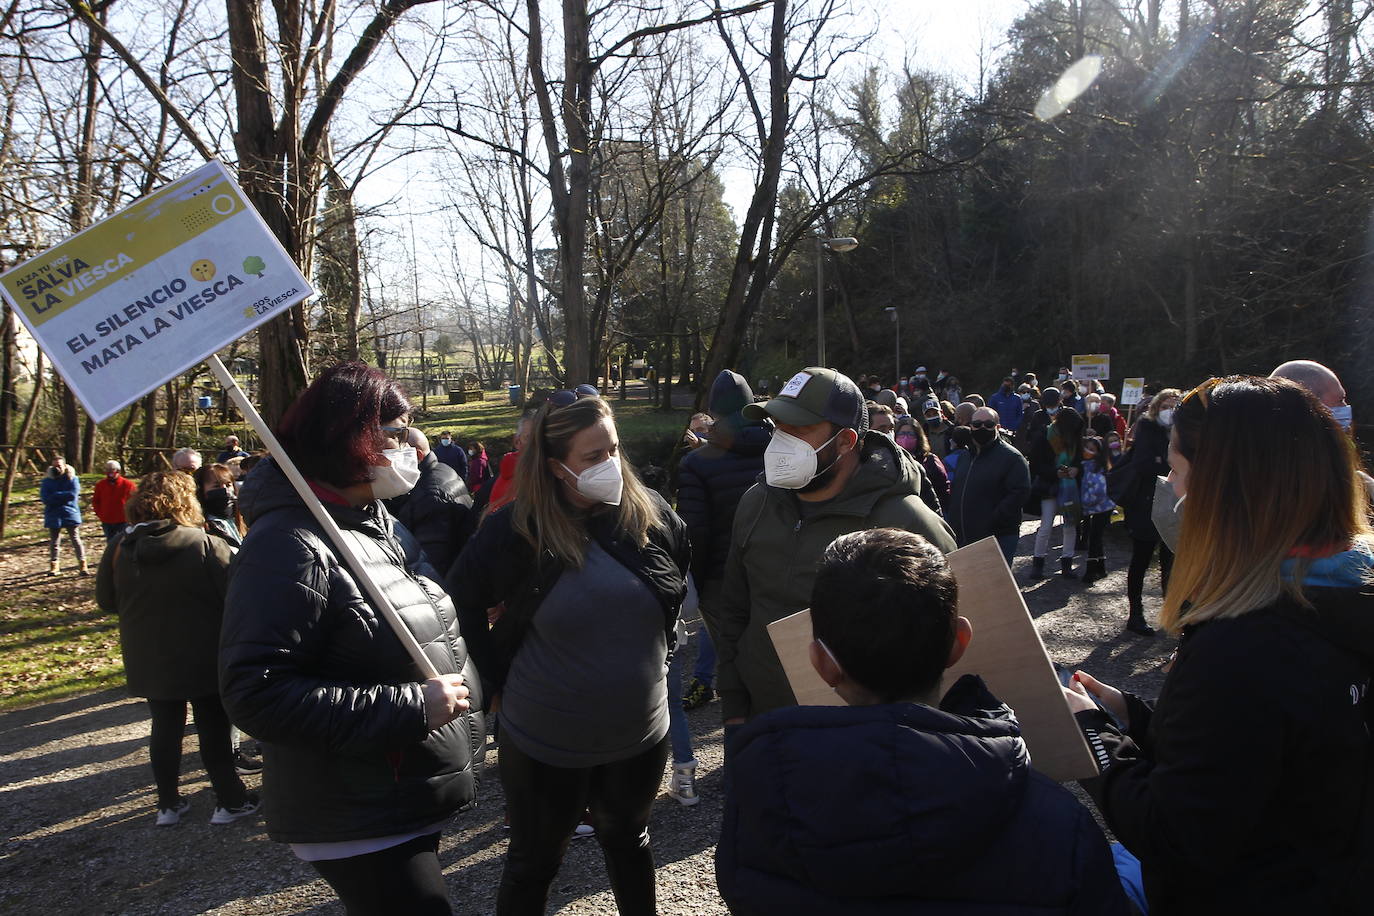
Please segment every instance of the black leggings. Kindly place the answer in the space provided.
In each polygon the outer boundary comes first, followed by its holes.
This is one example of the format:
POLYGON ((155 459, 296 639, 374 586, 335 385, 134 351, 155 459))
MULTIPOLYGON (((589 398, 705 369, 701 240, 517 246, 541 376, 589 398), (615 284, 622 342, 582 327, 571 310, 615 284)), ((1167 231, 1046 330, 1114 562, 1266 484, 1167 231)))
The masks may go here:
POLYGON ((372 853, 347 858, 315 861, 309 864, 329 883, 344 905, 347 916, 386 916, 402 913, 417 916, 449 916, 452 912, 448 901, 447 890, 437 854, 440 835, 436 832, 372 853))
POLYGON ((1162 541, 1147 541, 1133 538, 1133 550, 1127 578, 1127 589, 1128 599, 1132 607, 1140 606, 1143 601, 1143 591, 1145 575, 1150 565, 1156 546, 1159 546, 1161 591, 1166 594, 1174 554, 1162 541))
POLYGON ((1103 536, 1111 520, 1112 512, 1108 511, 1087 516, 1084 521, 1087 549, 1087 556, 1089 560, 1104 560, 1103 536))
POLYGON ((588 768, 562 768, 540 763, 520 751, 509 737, 501 743, 499 763, 510 826, 510 840, 498 894, 496 913, 501 916, 543 916, 550 886, 556 875, 573 832, 584 811, 588 809, 604 857, 612 890, 621 916, 652 916, 655 912, 655 867, 649 840, 648 823, 652 805, 660 788, 668 752, 667 737, 636 757, 588 768))
MULTIPOLYGON (((217 694, 189 699, 193 711, 201 756, 220 807, 238 807, 245 802, 246 789, 235 770, 231 740, 232 726, 217 694)), ((185 729, 187 700, 148 699, 152 722, 150 746, 151 764, 158 795, 158 808, 173 808, 178 802, 183 738, 185 729)))

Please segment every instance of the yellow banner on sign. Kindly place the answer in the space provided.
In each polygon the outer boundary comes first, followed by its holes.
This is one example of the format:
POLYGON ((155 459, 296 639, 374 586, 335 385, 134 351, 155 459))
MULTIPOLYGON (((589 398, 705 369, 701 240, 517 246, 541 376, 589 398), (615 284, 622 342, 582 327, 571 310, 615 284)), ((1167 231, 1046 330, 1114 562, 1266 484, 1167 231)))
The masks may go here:
POLYGON ((1110 354, 1088 354, 1086 355, 1075 355, 1071 357, 1072 373, 1076 379, 1088 379, 1105 380, 1110 377, 1110 354))
MULTIPOLYGON (((244 210, 244 204, 221 169, 203 169, 148 196, 124 211, 106 219, 46 252, 43 256, 0 279, 12 302, 23 311, 29 325, 36 327, 105 290, 140 267, 148 265, 201 234, 212 229, 244 210)), ((214 268, 192 263, 186 267, 193 278, 199 269, 213 273, 214 268)))

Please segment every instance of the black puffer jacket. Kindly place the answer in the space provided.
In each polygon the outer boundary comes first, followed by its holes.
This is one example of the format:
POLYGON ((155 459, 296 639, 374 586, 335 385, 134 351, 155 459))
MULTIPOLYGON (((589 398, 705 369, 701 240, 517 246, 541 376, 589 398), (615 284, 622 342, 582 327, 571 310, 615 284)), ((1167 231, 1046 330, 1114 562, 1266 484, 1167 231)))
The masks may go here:
MULTIPOLYGON (((484 694, 490 697, 499 692, 511 662, 539 606, 563 572, 564 566, 549 550, 537 557, 532 545, 512 526, 512 502, 488 515, 452 566, 446 582, 474 658, 484 678, 484 694), (488 631, 487 609, 504 604, 504 611, 488 631)), ((650 529, 648 544, 641 548, 629 541, 613 522, 613 513, 603 511, 588 516, 587 531, 609 555, 639 577, 653 592, 662 607, 669 657, 676 646, 675 631, 680 607, 685 595, 691 550, 684 523, 655 491, 648 491, 660 513, 661 524, 650 529)))
POLYGON ((1122 498, 1116 500, 1124 511, 1126 527, 1132 538, 1144 541, 1159 541, 1159 536, 1152 520, 1152 515, 1156 477, 1169 475, 1170 470, 1168 462, 1169 429, 1147 416, 1141 418, 1136 425, 1132 447, 1123 460, 1109 474, 1109 484, 1115 492, 1119 487, 1122 498))
MULTIPOLYGON (((427 728, 420 674, 384 618, 374 610, 285 476, 270 460, 256 467, 245 482, 239 505, 252 525, 231 571, 220 650, 220 690, 231 720, 262 741, 265 767, 263 783, 270 836, 284 842, 331 842, 391 835, 430 826, 475 800, 474 758, 485 745, 482 714, 465 714, 433 732, 427 728)), ((462 672, 476 710, 481 706, 479 678, 460 635, 453 606, 436 583, 416 541, 376 503, 360 509, 326 502, 331 515, 440 673, 462 672)))
POLYGON ((442 575, 446 574, 470 533, 469 518, 473 501, 464 482, 450 466, 439 461, 435 453, 430 451, 419 462, 420 477, 414 488, 407 493, 384 501, 390 513, 418 539, 431 565, 442 575))
POLYGON ((733 913, 802 916, 909 914, 1003 916, 1124 916, 1127 908, 1105 839, 1088 811, 1063 789, 1033 769, 1012 712, 988 693, 979 678, 965 675, 951 689, 938 709, 913 702, 855 707, 794 707, 770 711, 744 726, 730 746, 732 782, 728 785, 716 864, 718 888, 733 913))
POLYGON ((692 571, 700 588, 707 582, 723 578, 729 551, 736 508, 743 495, 757 480, 763 469, 763 457, 772 436, 768 425, 745 420, 740 413, 743 406, 753 402, 752 392, 743 377, 724 369, 711 388, 710 411, 718 418, 708 444, 692 451, 682 459, 678 472, 678 512, 686 524, 693 552, 692 571))
POLYGON ((1374 669, 1374 590, 1308 587, 1311 610, 1284 599, 1274 606, 1185 628, 1174 665, 1153 708, 1128 694, 1129 732, 1124 735, 1096 710, 1076 716, 1107 763, 1100 776, 1084 782, 1116 837, 1141 860, 1145 892, 1152 916, 1231 914, 1369 914, 1369 876, 1374 857, 1374 698, 1369 697, 1374 669))

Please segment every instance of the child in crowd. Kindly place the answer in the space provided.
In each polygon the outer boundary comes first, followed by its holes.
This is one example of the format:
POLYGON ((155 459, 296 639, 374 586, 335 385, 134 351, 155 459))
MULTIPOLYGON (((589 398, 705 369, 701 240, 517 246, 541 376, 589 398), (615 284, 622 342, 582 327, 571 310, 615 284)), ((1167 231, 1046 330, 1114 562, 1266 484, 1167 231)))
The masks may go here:
POLYGON ((1111 454, 1102 438, 1095 436, 1084 437, 1082 448, 1081 506, 1086 530, 1087 550, 1087 561, 1082 579, 1085 586, 1105 577, 1105 557, 1103 543, 1103 536, 1116 505, 1107 495, 1106 472, 1111 468, 1111 454))
POLYGON ((732 740, 726 804, 716 862, 718 886, 732 913, 845 914, 913 912, 963 913, 1126 914, 1127 904, 1106 842, 1090 813, 1064 789, 1032 769, 1013 712, 994 698, 977 676, 963 676, 940 698, 942 672, 960 659, 971 639, 970 622, 956 614, 957 586, 940 552, 922 537, 894 529, 874 529, 841 536, 826 549, 812 595, 812 665, 848 706, 779 708, 751 720, 732 740))

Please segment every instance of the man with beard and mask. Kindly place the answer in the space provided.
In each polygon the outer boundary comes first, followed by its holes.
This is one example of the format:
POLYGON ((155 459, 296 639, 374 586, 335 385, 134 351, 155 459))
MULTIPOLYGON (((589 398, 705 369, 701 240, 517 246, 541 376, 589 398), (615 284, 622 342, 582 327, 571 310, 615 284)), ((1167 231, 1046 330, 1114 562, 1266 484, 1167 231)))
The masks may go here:
POLYGON ((971 443, 968 454, 957 465, 953 477, 948 518, 960 546, 966 546, 990 536, 995 537, 1010 567, 1019 538, 1022 509, 1030 494, 1031 485, 1028 461, 999 435, 999 418, 995 409, 984 407, 975 412, 971 421, 971 443))
POLYGON ((419 477, 411 490, 383 501, 390 513, 416 537, 433 567, 444 575, 462 548, 471 530, 470 519, 473 501, 462 478, 431 449, 427 437, 417 428, 411 426, 408 430, 408 444, 414 447, 418 458, 419 477))
POLYGON ((764 711, 795 704, 795 698, 766 631, 767 624, 807 607, 818 563, 826 547, 842 533, 889 526, 919 534, 946 553, 956 547, 951 529, 919 498, 924 471, 916 460, 886 436, 869 431, 862 392, 849 378, 831 369, 811 367, 795 374, 772 401, 743 408, 746 419, 773 419, 776 428, 764 456, 764 480, 746 492, 737 509, 720 601, 715 608, 704 608, 717 639, 718 663, 717 683, 725 724, 730 730, 764 711))
POLYGON ((1000 423, 1002 428, 1014 434, 1022 422, 1024 407, 1021 398, 1014 388, 1014 378, 1009 374, 1003 380, 999 391, 989 397, 987 406, 995 410, 1000 418, 1000 423))

